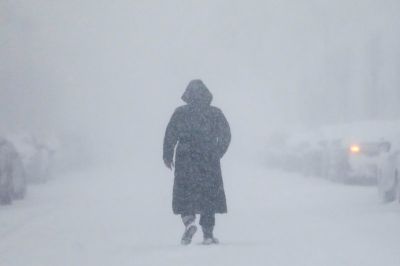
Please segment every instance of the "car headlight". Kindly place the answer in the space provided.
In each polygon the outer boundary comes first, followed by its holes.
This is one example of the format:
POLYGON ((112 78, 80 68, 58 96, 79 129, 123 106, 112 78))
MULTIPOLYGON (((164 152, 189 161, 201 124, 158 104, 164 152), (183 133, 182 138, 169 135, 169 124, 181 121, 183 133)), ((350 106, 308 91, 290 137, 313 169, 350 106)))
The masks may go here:
POLYGON ((359 145, 352 145, 350 148, 350 152, 354 154, 360 153, 361 151, 361 149, 359 145))

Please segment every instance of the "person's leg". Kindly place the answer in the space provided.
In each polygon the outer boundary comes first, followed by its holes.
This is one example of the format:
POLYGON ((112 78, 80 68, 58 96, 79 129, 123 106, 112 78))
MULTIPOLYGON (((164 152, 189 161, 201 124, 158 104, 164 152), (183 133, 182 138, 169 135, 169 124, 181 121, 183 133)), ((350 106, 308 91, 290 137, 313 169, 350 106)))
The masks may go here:
POLYGON ((218 240, 214 237, 213 232, 215 224, 215 214, 213 213, 206 213, 201 215, 200 224, 202 227, 204 239, 204 244, 217 244, 218 242, 218 240))
POLYGON ((183 214, 182 216, 181 214, 182 221, 185 226, 185 230, 181 240, 181 244, 184 245, 189 245, 191 242, 194 235, 197 231, 197 227, 195 224, 196 216, 193 214, 183 214))
POLYGON ((193 214, 182 214, 181 216, 183 224, 184 224, 186 228, 187 227, 191 224, 195 222, 196 218, 197 217, 193 214))

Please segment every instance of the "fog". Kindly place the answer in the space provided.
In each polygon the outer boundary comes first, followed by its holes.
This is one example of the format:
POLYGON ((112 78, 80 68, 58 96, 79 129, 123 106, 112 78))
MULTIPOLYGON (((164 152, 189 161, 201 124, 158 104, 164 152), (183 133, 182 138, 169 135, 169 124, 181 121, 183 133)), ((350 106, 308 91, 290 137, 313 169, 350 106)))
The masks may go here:
POLYGON ((96 146, 120 153, 127 149, 133 151, 143 147, 160 148, 164 128, 175 107, 181 104, 180 97, 189 81, 194 78, 202 78, 214 95, 214 104, 222 108, 231 121, 236 143, 244 143, 256 135, 261 136, 276 126, 290 124, 320 125, 370 119, 399 119, 400 81, 400 20, 398 15, 400 3, 395 0, 380 2, 372 0, 360 1, 156 1, 14 1, 2 0, 0 4, 1 20, 1 66, 0 115, 3 129, 48 130, 82 135, 96 146))
MULTIPOLYGON (((0 265, 270 265, 398 265, 399 203, 382 205, 376 186, 348 186, 333 179, 351 176, 346 164, 352 163, 347 146, 341 150, 326 144, 339 136, 351 140, 367 132, 376 141, 384 141, 384 132, 400 143, 400 4, 400 0, 169 0, 57 0, 0 0, 0 136, 9 136, 21 132, 54 137, 60 141, 56 158, 50 148, 44 156, 42 148, 32 141, 38 155, 25 158, 28 162, 45 162, 41 173, 52 170, 50 159, 75 162, 63 164, 75 171, 55 171, 46 183, 40 186, 30 185, 25 199, 0 208, 0 265), (218 216, 216 231, 222 242, 219 249, 208 250, 197 247, 183 251, 178 245, 184 226, 171 212, 173 174, 164 167, 162 155, 163 139, 167 124, 174 110, 183 103, 181 97, 191 79, 202 79, 214 96, 213 105, 222 109, 231 126, 232 144, 222 163, 224 182, 229 209, 228 215, 218 216)), ((375 182, 385 169, 400 171, 400 145, 375 160, 375 182)), ((383 194, 393 193, 391 201, 400 200, 400 183, 397 178, 383 194)), ((377 154, 382 150, 382 142, 353 147, 356 153, 368 146, 377 154)), ((372 167, 358 162, 360 166, 362 174, 372 167)), ((27 173, 36 167, 24 162, 27 173)))

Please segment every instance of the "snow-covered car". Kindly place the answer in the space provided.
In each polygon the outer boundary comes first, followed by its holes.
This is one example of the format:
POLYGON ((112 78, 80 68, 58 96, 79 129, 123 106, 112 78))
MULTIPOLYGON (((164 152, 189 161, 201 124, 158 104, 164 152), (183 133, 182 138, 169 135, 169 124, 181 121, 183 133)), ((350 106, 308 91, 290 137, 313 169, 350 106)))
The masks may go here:
POLYGON ((349 170, 346 177, 347 181, 351 181, 369 183, 376 183, 378 179, 379 172, 381 171, 382 165, 388 155, 390 148, 390 143, 383 141, 378 141, 376 142, 362 142, 364 143, 350 145, 348 152, 349 170))
POLYGON ((370 184, 376 183, 383 159, 386 153, 386 146, 391 144, 385 142, 364 142, 357 144, 347 144, 342 140, 333 140, 335 141, 326 142, 321 146, 321 150, 313 158, 318 158, 314 163, 314 167, 318 167, 320 173, 322 177, 332 180, 347 183, 370 184))
POLYGON ((318 143, 313 149, 309 151, 308 155, 308 159, 305 160, 306 167, 308 167, 309 171, 312 175, 321 177, 332 180, 341 181, 346 177, 349 171, 349 161, 347 151, 343 146, 342 141, 343 140, 337 139, 333 140, 323 140, 318 143))
POLYGON ((313 143, 306 151, 303 155, 302 166, 302 173, 307 176, 311 176, 320 177, 332 180, 336 180, 341 181, 345 177, 349 171, 349 163, 347 151, 342 144, 342 140, 338 139, 333 140, 321 140, 316 143, 313 143))
POLYGON ((23 164, 21 158, 15 148, 13 144, 4 138, 0 137, 0 204, 10 204, 13 199, 21 199, 25 197, 26 191, 26 178, 24 169, 23 164))
POLYGON ((400 150, 395 150, 388 147, 388 151, 385 155, 382 160, 381 166, 378 173, 378 190, 380 197, 383 202, 391 202, 396 200, 400 202, 400 174, 399 176, 400 170, 400 150))
POLYGON ((56 151, 56 146, 53 141, 46 139, 42 139, 38 137, 28 133, 24 134, 20 134, 12 136, 12 141, 22 158, 22 160, 26 173, 26 178, 28 182, 33 183, 44 183, 51 177, 51 173, 53 165, 54 156, 56 151))
POLYGON ((376 183, 381 166, 387 153, 388 142, 381 141, 373 142, 364 142, 357 144, 347 144, 341 139, 336 139, 332 140, 323 140, 316 143, 300 143, 292 148, 291 150, 286 152, 286 161, 281 169, 299 172, 306 176, 322 177, 330 180, 347 183, 368 184, 372 184, 376 183))
POLYGON ((391 161, 387 157, 391 153, 387 152, 387 148, 397 137, 400 133, 400 127, 398 123, 394 121, 363 121, 363 122, 335 125, 331 125, 315 128, 295 128, 286 130, 287 134, 279 134, 285 136, 281 142, 277 141, 274 137, 268 144, 267 150, 268 158, 268 165, 277 167, 283 170, 293 171, 308 176, 322 177, 327 179, 345 183, 364 184, 376 184, 380 170, 386 162, 391 161), (274 141, 279 144, 277 147, 272 145, 274 141))

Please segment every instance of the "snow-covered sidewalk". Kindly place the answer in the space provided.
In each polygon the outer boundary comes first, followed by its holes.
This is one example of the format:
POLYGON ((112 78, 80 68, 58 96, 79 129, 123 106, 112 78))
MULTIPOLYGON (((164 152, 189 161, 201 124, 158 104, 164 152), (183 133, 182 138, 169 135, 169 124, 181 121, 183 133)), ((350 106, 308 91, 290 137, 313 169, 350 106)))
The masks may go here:
POLYGON ((205 247, 200 245, 201 233, 196 235, 193 245, 186 247, 179 246, 182 229, 179 218, 171 214, 172 174, 161 168, 134 171, 129 167, 121 168, 111 167, 74 175, 60 177, 45 185, 32 187, 27 199, 11 206, 0 208, 0 266, 56 266, 135 265, 140 266, 221 265, 260 265, 349 266, 400 266, 400 205, 394 204, 386 205, 380 204, 374 187, 345 186, 313 178, 307 178, 280 172, 270 171, 260 166, 230 164, 225 166, 224 177, 228 200, 229 214, 217 216, 216 234, 222 242, 220 246, 205 247))

